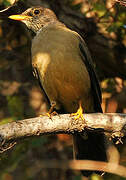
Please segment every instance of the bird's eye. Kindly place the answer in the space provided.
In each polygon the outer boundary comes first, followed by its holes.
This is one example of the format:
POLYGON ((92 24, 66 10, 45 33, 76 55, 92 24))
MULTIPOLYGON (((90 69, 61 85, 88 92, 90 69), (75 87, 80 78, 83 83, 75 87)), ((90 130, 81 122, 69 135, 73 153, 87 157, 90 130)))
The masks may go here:
POLYGON ((34 9, 34 14, 36 15, 40 14, 40 10, 36 9, 35 11, 34 9))

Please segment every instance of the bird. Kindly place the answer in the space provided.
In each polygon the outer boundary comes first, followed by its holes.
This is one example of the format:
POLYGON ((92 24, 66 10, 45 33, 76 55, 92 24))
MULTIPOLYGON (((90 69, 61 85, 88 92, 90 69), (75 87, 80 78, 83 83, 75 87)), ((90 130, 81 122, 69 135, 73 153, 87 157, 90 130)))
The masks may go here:
MULTIPOLYGON (((77 118, 82 117, 82 112, 87 113, 102 112, 101 103, 101 91, 99 83, 92 60, 90 53, 85 42, 81 36, 76 32, 70 29, 63 23, 59 21, 55 14, 51 9, 39 6, 29 8, 21 14, 13 15, 9 16, 10 19, 17 20, 22 22, 26 24, 27 28, 31 29, 35 34, 34 38, 32 40, 31 50, 32 62, 33 69, 41 87, 44 91, 46 96, 50 103, 50 106, 54 108, 57 112, 62 113, 77 113, 77 118)), ((102 133, 93 132, 85 129, 85 132, 75 132, 73 136, 74 157, 77 159, 81 159, 101 161, 106 161, 107 159, 105 141, 105 135, 102 133)), ((100 171, 93 171, 83 170, 82 172, 84 176, 89 176, 93 173, 97 173, 101 175, 103 173, 100 171)))

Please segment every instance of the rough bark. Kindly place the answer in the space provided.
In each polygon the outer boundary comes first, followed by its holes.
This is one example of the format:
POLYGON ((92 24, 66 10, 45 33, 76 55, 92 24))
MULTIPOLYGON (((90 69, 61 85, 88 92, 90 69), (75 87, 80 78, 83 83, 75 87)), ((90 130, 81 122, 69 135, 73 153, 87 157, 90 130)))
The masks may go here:
POLYGON ((32 136, 36 136, 40 135, 49 134, 62 133, 73 134, 76 132, 81 132, 87 130, 93 131, 97 131, 98 133, 103 132, 109 133, 112 138, 117 137, 115 138, 120 138, 126 135, 126 114, 106 113, 107 114, 97 113, 94 113, 90 114, 84 114, 85 122, 81 119, 75 120, 75 117, 72 117, 68 114, 52 116, 52 120, 47 116, 38 117, 29 119, 26 119, 6 124, 0 126, 0 139, 1 149, 5 142, 14 142, 17 140, 28 137, 32 136))

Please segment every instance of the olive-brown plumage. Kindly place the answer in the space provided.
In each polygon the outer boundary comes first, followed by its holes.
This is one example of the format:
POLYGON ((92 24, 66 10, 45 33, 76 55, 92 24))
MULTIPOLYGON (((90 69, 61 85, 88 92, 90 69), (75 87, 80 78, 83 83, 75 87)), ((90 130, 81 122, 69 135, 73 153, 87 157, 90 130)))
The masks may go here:
MULTIPOLYGON (((28 28, 35 32, 37 34, 32 41, 32 64, 36 72, 38 78, 40 82, 41 86, 44 90, 51 104, 52 102, 56 103, 55 110, 61 111, 65 113, 71 113, 76 112, 79 106, 79 101, 81 101, 82 107, 85 112, 102 112, 101 105, 101 94, 99 85, 92 63, 91 57, 86 45, 84 41, 79 34, 73 31, 68 28, 62 23, 58 21, 54 13, 49 9, 41 7, 34 7, 30 8, 20 15, 13 15, 9 17, 16 20, 20 20, 26 24, 28 28)), ((87 131, 87 138, 84 137, 82 133, 80 134, 78 133, 74 135, 74 141, 75 157, 78 159, 86 159, 104 161, 106 160, 106 155, 104 141, 104 135, 100 134, 94 133, 87 131)), ((83 171, 83 174, 87 176, 93 172, 91 171, 83 171)))

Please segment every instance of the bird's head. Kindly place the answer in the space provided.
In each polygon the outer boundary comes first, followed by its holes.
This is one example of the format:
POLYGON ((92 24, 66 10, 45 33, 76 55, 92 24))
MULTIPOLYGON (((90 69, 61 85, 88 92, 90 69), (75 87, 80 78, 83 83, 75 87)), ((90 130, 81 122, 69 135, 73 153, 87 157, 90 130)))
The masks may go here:
POLYGON ((29 8, 21 14, 17 15, 13 15, 9 16, 10 19, 17 20, 22 22, 26 24, 27 27, 36 33, 43 27, 57 20, 57 18, 53 11, 47 8, 41 7, 31 7, 33 8, 29 8))

